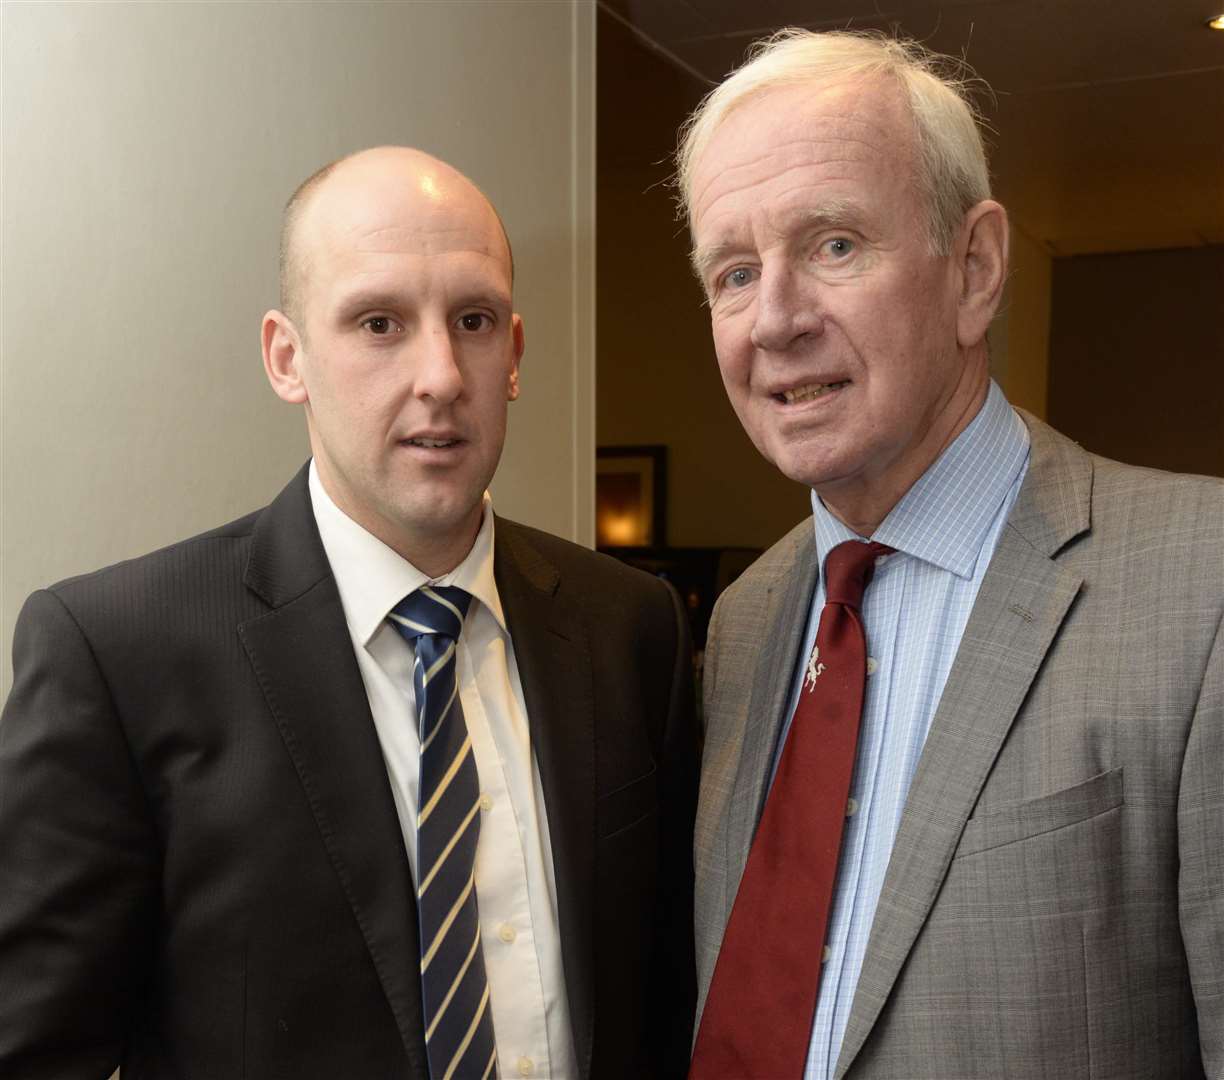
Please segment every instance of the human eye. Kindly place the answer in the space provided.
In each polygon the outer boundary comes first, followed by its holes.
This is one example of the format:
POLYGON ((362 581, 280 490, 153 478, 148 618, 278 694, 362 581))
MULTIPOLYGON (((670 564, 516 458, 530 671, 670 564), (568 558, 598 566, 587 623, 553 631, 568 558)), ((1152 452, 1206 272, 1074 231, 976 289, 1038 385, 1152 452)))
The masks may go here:
POLYGON ((821 257, 834 262, 843 261, 853 254, 856 249, 856 243, 848 237, 842 236, 835 236, 822 241, 818 250, 821 257))
POLYGON ((402 332, 403 328, 397 321, 387 316, 371 316, 362 320, 360 325, 375 336, 385 336, 393 333, 402 332))
POLYGON ((494 322, 491 316, 483 312, 468 312, 460 315, 455 325, 458 329, 466 333, 478 333, 492 329, 494 322))
POLYGON ((720 285, 732 291, 742 289, 756 279, 756 271, 748 267, 739 266, 732 269, 721 276, 720 285))

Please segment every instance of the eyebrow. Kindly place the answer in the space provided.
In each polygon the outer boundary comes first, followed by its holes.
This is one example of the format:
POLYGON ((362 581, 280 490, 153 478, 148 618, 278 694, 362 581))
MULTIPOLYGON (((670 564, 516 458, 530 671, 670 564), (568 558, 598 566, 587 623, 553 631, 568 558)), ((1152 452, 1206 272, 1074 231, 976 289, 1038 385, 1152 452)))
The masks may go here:
POLYGON ((739 250, 740 245, 724 242, 701 248, 694 248, 690 254, 690 264, 694 273, 700 282, 704 284, 707 274, 712 266, 723 260, 726 255, 739 250))
MULTIPOLYGON (((801 207, 786 214, 784 220, 788 231, 808 231, 843 226, 863 216, 861 206, 852 199, 841 198, 827 201, 815 206, 801 207)), ((723 241, 704 247, 694 247, 690 255, 690 264, 699 281, 703 283, 711 268, 729 255, 745 250, 745 245, 732 241, 723 241)))
POLYGON ((401 299, 393 291, 385 290, 362 290, 343 296, 337 306, 337 310, 346 316, 373 309, 398 307, 401 299))
MULTIPOLYGON (((368 310, 385 309, 396 310, 404 306, 405 296, 395 290, 375 289, 359 289, 348 295, 341 297, 336 309, 342 317, 347 318, 368 310)), ((454 307, 464 307, 474 305, 485 305, 498 306, 510 309, 514 305, 511 296, 500 289, 474 289, 460 292, 456 295, 454 307)))

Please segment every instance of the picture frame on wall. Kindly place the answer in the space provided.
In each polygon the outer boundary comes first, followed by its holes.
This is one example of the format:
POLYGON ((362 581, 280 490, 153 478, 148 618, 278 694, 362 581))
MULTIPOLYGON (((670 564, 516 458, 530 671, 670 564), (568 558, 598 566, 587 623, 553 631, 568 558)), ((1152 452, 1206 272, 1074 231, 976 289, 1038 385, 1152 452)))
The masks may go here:
POLYGON ((665 445, 599 446, 596 452, 596 545, 600 548, 653 548, 666 546, 667 452, 665 445))

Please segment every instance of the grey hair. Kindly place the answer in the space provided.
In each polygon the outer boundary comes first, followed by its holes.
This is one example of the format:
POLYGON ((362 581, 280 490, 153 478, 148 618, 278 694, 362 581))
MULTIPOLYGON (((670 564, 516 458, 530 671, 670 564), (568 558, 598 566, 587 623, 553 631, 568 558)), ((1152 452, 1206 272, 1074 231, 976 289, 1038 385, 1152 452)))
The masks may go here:
POLYGON ((783 86, 890 76, 902 87, 913 117, 920 158, 919 181, 929 208, 929 244, 933 254, 947 255, 966 212, 977 203, 990 197, 991 190, 979 115, 968 93, 971 85, 986 85, 970 76, 965 63, 931 51, 914 41, 893 39, 877 32, 816 32, 788 27, 753 45, 747 61, 706 96, 682 127, 676 157, 680 212, 692 221, 692 185, 695 168, 718 128, 733 110, 767 91, 783 86))

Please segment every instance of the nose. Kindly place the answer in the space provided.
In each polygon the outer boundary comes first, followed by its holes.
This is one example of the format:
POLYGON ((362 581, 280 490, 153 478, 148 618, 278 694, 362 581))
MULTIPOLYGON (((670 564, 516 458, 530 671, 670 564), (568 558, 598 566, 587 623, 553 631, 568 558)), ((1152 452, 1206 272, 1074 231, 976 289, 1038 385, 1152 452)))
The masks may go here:
POLYGON ((431 327, 424 331, 417 358, 414 382, 414 393, 419 398, 429 398, 444 404, 452 402, 463 393, 463 375, 458 365, 454 342, 448 326, 431 327))
POLYGON ((751 340, 754 347, 766 351, 781 352, 790 348, 801 338, 820 333, 824 324, 814 287, 806 287, 789 266, 776 265, 763 268, 758 286, 754 319, 751 331, 751 340))

